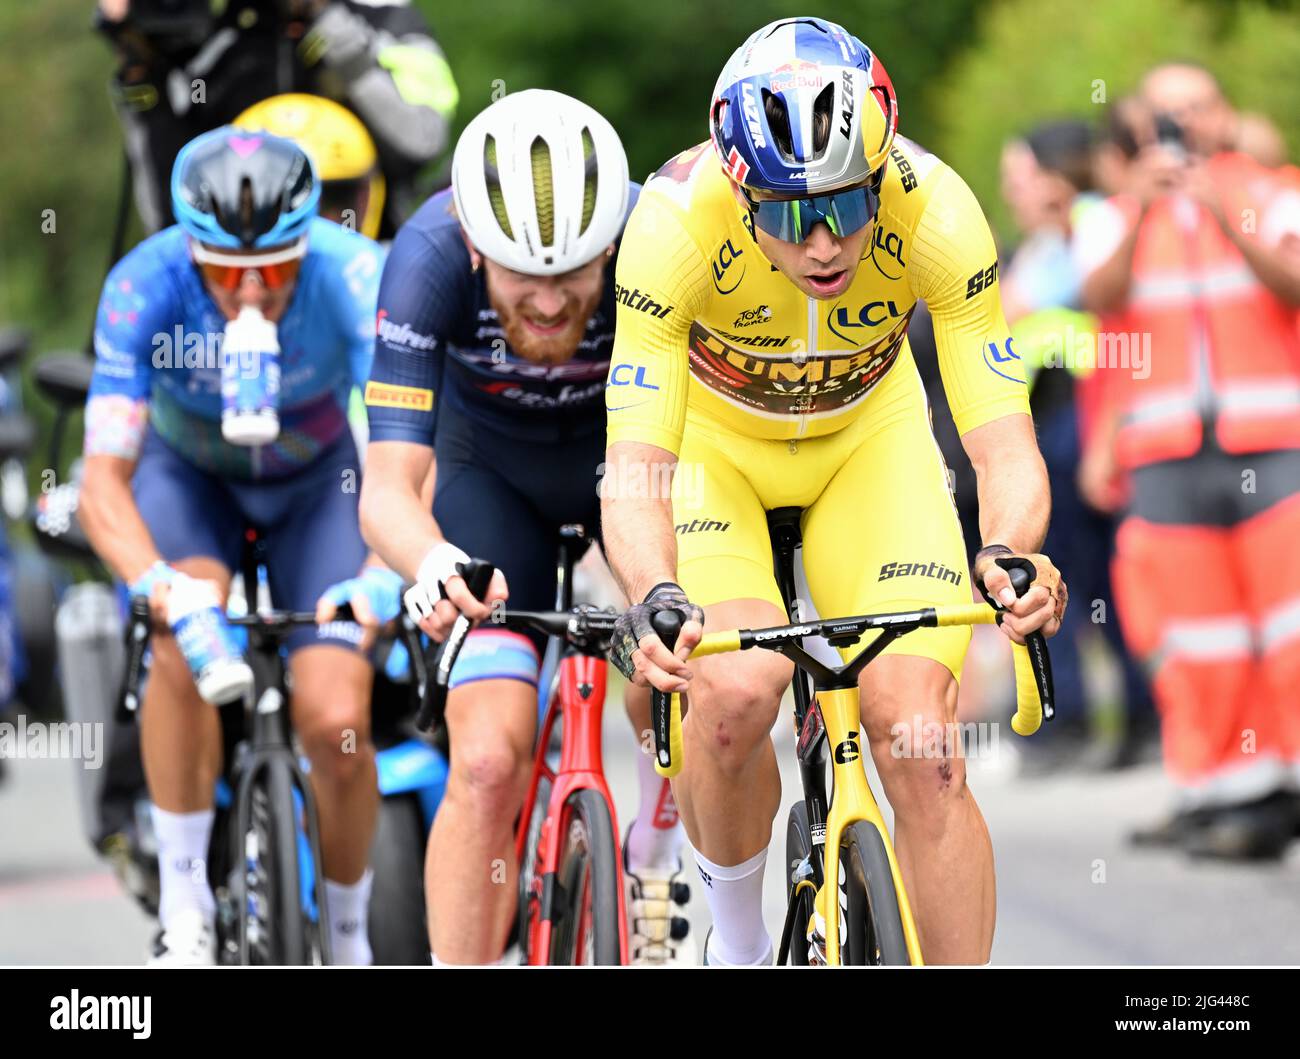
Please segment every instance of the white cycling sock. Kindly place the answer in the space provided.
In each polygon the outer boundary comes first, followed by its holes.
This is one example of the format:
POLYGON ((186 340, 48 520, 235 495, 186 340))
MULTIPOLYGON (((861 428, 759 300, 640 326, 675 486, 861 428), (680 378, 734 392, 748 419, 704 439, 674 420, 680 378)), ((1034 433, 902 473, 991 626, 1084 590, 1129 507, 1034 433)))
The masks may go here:
POLYGON ((212 809, 188 813, 172 813, 151 804, 151 816, 158 847, 160 887, 159 920, 164 930, 168 929, 176 913, 185 910, 198 910, 211 925, 215 918, 215 899, 208 881, 206 860, 214 816, 212 809))
POLYGON ((332 959, 335 965, 367 966, 373 962, 368 936, 368 906, 374 873, 368 868, 360 881, 350 885, 340 884, 326 878, 325 883, 326 907, 329 921, 332 959))
POLYGON ((684 833, 669 781, 656 773, 652 754, 638 753, 638 773, 640 797, 638 814, 631 826, 626 843, 627 865, 635 874, 638 869, 673 871, 679 866, 684 833))
POLYGON ((695 850, 695 856, 701 877, 705 885, 705 897, 713 918, 713 928, 709 943, 709 952, 721 964, 738 966, 766 964, 771 961, 772 943, 762 919, 762 880, 767 853, 766 849, 739 865, 723 866, 715 864, 695 850))

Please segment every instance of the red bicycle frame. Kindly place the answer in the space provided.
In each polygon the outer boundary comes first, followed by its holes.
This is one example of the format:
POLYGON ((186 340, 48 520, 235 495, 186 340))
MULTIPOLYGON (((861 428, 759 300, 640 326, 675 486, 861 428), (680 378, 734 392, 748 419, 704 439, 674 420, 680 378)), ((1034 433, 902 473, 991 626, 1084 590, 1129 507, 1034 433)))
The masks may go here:
MULTIPOLYGON (((545 778, 551 785, 546 814, 538 836, 535 865, 525 901, 536 904, 536 914, 527 916, 529 937, 520 939, 530 965, 547 965, 553 929, 551 902, 562 842, 568 825, 565 808, 567 800, 577 790, 594 789, 608 806, 615 838, 620 834, 613 802, 602 769, 602 721, 608 674, 606 659, 567 650, 558 664, 558 682, 549 704, 539 737, 530 781, 519 822, 516 843, 519 865, 525 864, 528 837, 541 781, 545 778), (560 761, 554 770, 548 763, 547 753, 555 723, 563 715, 560 761)), ((617 859, 620 964, 627 964, 627 932, 622 856, 617 859)))

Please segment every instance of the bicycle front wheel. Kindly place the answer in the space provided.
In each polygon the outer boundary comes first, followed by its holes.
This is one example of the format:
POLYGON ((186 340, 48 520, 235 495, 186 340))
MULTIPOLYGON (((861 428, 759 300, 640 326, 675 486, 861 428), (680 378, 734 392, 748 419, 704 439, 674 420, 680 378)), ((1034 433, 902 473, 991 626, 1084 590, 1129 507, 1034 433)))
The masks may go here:
POLYGON ((787 824, 785 878, 788 905, 792 903, 797 907, 787 909, 787 927, 791 936, 781 939, 788 947, 788 965, 803 966, 808 965, 808 943, 806 937, 806 927, 814 912, 813 891, 807 887, 795 894, 795 875, 801 864, 812 856, 812 841, 808 820, 807 804, 801 800, 791 806, 787 824))
POLYGON ((550 960, 551 965, 617 965, 621 963, 617 852, 609 806, 596 790, 584 789, 574 792, 566 801, 561 819, 560 840, 562 844, 557 871, 558 890, 552 908, 553 921, 550 960))
POLYGON ((299 865, 291 770, 273 758, 251 782, 248 827, 238 839, 243 847, 236 850, 236 869, 243 872, 243 899, 239 910, 242 962, 255 965, 300 965, 308 963, 306 933, 300 900, 299 865))
POLYGON ((898 966, 911 964, 902 922, 898 898, 889 861, 880 832, 870 823, 859 821, 845 830, 841 838, 840 863, 841 964, 850 965, 898 966))

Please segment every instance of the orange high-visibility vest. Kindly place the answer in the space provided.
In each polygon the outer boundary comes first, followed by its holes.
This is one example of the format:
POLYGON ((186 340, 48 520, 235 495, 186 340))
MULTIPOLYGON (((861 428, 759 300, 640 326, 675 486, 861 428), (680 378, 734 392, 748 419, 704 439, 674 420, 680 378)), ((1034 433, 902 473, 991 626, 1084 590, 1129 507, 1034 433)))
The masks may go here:
MULTIPOLYGON (((1203 420, 1214 421, 1219 446, 1233 454, 1300 446, 1300 337, 1296 325, 1296 310, 1266 289, 1208 211, 1186 199, 1170 196, 1157 200, 1140 224, 1128 300, 1122 311, 1131 343, 1151 343, 1143 371, 1114 368, 1114 394, 1121 416, 1117 444, 1117 458, 1124 468, 1190 456, 1201 446, 1203 420)), ((1240 153, 1223 153, 1209 160, 1209 173, 1219 191, 1227 219, 1254 233, 1273 197, 1286 187, 1285 181, 1240 153)), ((1135 201, 1114 199, 1132 223, 1138 215, 1135 201)))

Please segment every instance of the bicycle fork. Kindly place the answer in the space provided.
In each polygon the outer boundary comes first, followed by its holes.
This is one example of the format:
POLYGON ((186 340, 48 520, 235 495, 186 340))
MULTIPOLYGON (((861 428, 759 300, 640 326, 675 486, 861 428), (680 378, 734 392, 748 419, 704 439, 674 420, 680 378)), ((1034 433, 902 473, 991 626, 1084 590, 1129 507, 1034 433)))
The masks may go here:
POLYGON ((888 830, 866 777, 860 728, 859 694, 856 685, 846 688, 818 689, 815 704, 821 713, 831 754, 834 788, 825 830, 824 871, 822 883, 814 898, 814 905, 826 925, 826 953, 828 966, 841 964, 842 939, 846 932, 847 893, 844 884, 840 859, 842 834, 846 828, 859 821, 870 823, 880 834, 890 865, 909 955, 914 966, 921 963, 920 947, 914 920, 888 830), (833 886, 836 896, 835 900, 828 900, 828 890, 833 886))

